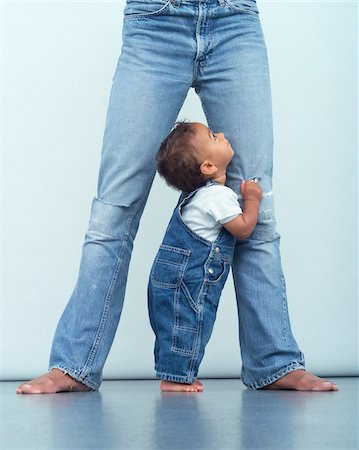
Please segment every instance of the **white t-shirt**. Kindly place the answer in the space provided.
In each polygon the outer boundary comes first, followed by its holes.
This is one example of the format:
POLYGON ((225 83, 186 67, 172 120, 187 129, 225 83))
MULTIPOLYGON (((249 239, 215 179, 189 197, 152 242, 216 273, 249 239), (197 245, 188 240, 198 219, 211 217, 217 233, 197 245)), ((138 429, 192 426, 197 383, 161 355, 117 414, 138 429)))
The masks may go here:
POLYGON ((238 195, 229 187, 218 184, 211 184, 208 183, 198 190, 180 210, 183 220, 190 229, 208 240, 212 242, 216 239, 221 229, 223 224, 233 219, 242 213, 241 207, 238 201, 238 195))

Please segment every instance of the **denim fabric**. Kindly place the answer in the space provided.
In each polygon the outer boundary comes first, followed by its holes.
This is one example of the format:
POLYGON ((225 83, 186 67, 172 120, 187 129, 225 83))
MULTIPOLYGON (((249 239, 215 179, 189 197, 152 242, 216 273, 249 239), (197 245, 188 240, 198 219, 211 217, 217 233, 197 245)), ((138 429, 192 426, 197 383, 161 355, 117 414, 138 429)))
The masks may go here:
POLYGON ((200 363, 203 358, 206 346, 212 333, 220 297, 232 263, 235 243, 236 239, 223 227, 215 241, 211 242, 197 234, 186 225, 181 216, 180 209, 200 188, 188 194, 182 194, 174 211, 150 272, 148 287, 148 308, 151 325, 156 337, 154 349, 156 378, 192 384, 197 376, 200 363))
POLYGON ((93 389, 98 389, 102 380, 102 370, 113 341, 122 311, 129 264, 134 241, 156 170, 155 156, 161 142, 171 130, 190 88, 194 89, 200 100, 209 126, 215 131, 223 131, 236 152, 227 171, 227 185, 238 192, 241 179, 260 175, 263 192, 258 223, 249 239, 236 242, 232 268, 238 309, 240 346, 243 365, 241 376, 245 386, 256 389, 272 382, 293 370, 304 367, 304 358, 292 334, 288 315, 285 281, 281 266, 279 245, 280 236, 276 230, 272 184, 272 158, 273 150, 271 96, 267 54, 257 6, 255 0, 127 0, 124 10, 121 53, 114 73, 105 126, 97 191, 92 201, 88 228, 85 234, 77 282, 57 326, 50 355, 49 368, 60 368, 93 389))

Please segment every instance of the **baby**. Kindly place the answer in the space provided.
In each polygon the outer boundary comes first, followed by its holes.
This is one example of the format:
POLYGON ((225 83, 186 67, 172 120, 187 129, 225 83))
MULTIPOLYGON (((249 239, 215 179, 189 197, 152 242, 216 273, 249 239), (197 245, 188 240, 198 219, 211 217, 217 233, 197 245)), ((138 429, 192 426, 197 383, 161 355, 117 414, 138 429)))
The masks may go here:
POLYGON ((223 133, 215 133, 202 123, 181 121, 176 123, 170 134, 163 140, 157 154, 157 170, 169 186, 182 191, 151 269, 148 285, 148 307, 151 326, 156 336, 154 350, 156 378, 161 379, 160 390, 165 391, 203 391, 203 386, 196 376, 214 325, 220 296, 231 266, 236 238, 245 239, 249 237, 257 223, 259 207, 263 192, 254 179, 241 182, 240 189, 243 199, 243 211, 238 201, 238 195, 226 185, 226 169, 235 153, 223 133))

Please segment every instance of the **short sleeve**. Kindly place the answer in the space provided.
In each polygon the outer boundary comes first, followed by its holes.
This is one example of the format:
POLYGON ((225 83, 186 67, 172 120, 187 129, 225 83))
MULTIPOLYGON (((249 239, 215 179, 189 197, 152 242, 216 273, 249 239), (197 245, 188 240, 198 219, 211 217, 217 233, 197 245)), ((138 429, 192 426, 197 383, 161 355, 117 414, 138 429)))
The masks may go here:
POLYGON ((240 205, 238 201, 238 197, 236 193, 230 188, 226 186, 220 186, 216 185, 211 187, 212 190, 208 207, 208 213, 213 217, 215 221, 220 223, 225 224, 239 215, 243 213, 240 205))

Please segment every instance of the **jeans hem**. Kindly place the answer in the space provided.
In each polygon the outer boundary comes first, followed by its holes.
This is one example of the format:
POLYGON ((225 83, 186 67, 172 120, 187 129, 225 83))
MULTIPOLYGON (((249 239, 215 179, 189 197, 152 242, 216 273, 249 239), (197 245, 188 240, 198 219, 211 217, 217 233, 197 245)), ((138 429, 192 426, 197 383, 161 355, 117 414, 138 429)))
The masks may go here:
POLYGON ((244 383, 247 388, 256 390, 261 388, 276 381, 292 371, 300 369, 305 370, 306 370, 304 365, 298 362, 293 362, 278 371, 274 374, 260 381, 251 383, 248 384, 244 382, 242 377, 242 382, 244 383))
POLYGON ((183 376, 166 373, 156 371, 156 378, 163 380, 165 380, 182 383, 191 384, 193 383, 195 379, 194 375, 190 376, 183 376))
POLYGON ((68 374, 77 381, 78 381, 90 388, 92 389, 90 390, 97 391, 99 388, 100 384, 95 382, 91 378, 87 376, 85 377, 81 377, 81 375, 76 372, 61 365, 54 365, 49 367, 49 371, 55 368, 59 369, 65 373, 68 374))

